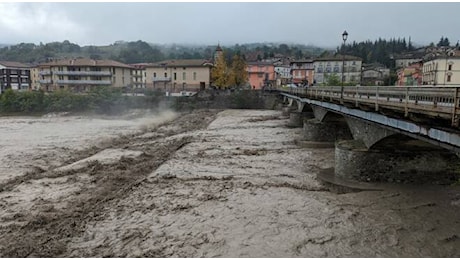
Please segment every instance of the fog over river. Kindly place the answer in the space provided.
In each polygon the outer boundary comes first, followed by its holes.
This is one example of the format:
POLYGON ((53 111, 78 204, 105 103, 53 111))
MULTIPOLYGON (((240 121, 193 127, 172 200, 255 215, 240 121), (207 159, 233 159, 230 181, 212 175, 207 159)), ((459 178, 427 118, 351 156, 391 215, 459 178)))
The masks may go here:
POLYGON ((320 182, 316 176, 322 169, 334 167, 334 148, 304 148, 297 145, 302 129, 285 127, 288 121, 278 110, 199 110, 189 113, 162 112, 158 113, 134 113, 119 117, 98 117, 51 115, 39 118, 23 117, 5 117, 0 119, 0 256, 5 257, 460 257, 460 186, 410 185, 388 185, 380 191, 357 191, 343 190, 320 182))

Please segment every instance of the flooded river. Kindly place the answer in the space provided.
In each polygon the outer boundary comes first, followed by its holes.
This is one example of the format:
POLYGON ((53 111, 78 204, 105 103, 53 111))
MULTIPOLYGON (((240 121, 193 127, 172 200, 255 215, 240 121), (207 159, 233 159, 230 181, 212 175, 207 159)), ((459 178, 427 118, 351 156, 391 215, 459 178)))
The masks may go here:
POLYGON ((295 144, 303 129, 285 127, 288 121, 279 111, 263 110, 202 110, 185 114, 168 113, 123 119, 61 117, 33 119, 14 118, 2 119, 0 134, 9 138, 2 137, 0 159, 2 163, 0 202, 1 212, 0 256, 7 257, 283 257, 460 257, 460 186, 388 185, 381 191, 337 192, 336 188, 320 182, 316 176, 321 170, 334 167, 334 148, 303 148, 295 144))

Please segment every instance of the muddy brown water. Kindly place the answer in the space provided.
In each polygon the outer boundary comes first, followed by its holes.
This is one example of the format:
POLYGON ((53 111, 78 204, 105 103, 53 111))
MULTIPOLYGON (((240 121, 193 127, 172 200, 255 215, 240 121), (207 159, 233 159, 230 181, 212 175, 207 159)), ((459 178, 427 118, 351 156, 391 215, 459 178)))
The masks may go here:
POLYGON ((0 142, 0 220, 0 256, 5 257, 460 257, 460 190, 458 186, 408 185, 391 185, 382 190, 353 192, 337 189, 319 181, 315 176, 324 169, 333 167, 334 148, 309 148, 296 145, 302 129, 286 128, 288 120, 279 111, 261 110, 200 110, 192 113, 178 114, 168 112, 121 119, 117 118, 54 117, 50 118, 3 118, 0 131, 3 137, 0 142))

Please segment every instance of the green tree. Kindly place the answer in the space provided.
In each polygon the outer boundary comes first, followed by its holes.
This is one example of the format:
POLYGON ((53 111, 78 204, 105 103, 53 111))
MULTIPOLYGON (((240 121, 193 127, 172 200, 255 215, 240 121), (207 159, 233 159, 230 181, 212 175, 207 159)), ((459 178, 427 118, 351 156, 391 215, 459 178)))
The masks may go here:
POLYGON ((339 76, 336 74, 327 74, 326 76, 325 74, 326 81, 326 85, 329 86, 339 86, 341 85, 341 81, 339 76))

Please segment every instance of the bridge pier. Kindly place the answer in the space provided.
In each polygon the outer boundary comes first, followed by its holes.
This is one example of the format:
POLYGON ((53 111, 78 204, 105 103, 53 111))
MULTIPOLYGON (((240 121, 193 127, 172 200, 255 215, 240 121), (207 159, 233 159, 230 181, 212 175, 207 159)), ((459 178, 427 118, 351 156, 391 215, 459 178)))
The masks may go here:
POLYGON ((295 110, 296 110, 296 108, 292 106, 283 106, 282 109, 282 115, 285 116, 290 116, 290 113, 295 110))
POLYGON ((303 125, 304 120, 309 118, 313 118, 314 116, 312 112, 304 112, 292 111, 294 112, 290 112, 290 116, 289 121, 287 125, 289 127, 294 127, 292 128, 298 127, 302 127, 303 125))
POLYGON ((352 137, 348 126, 344 120, 334 121, 324 121, 322 122, 315 118, 312 119, 304 120, 303 127, 303 140, 309 141, 324 142, 334 142, 337 140, 345 140, 352 139, 352 137))
POLYGON ((368 149, 362 140, 344 140, 336 143, 335 154, 335 175, 343 178, 361 181, 392 182, 410 182, 423 183, 428 182, 444 184, 451 183, 458 180, 459 176, 457 172, 460 166, 456 155, 446 150, 436 149, 422 149, 420 146, 408 147, 404 150, 395 149, 381 150, 368 149))

